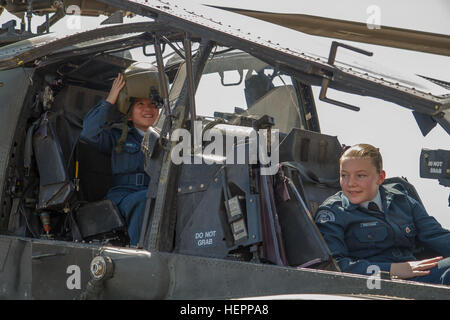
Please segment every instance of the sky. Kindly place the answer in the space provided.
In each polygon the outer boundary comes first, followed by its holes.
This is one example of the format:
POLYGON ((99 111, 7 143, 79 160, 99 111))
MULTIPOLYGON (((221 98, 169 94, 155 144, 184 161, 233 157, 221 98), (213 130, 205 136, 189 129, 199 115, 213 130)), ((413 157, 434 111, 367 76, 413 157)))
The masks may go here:
MULTIPOLYGON (((437 180, 419 178, 419 160, 421 148, 450 150, 450 137, 440 126, 436 126, 427 136, 423 137, 410 110, 395 104, 377 99, 344 93, 329 89, 327 97, 361 107, 359 112, 350 111, 318 100, 320 87, 313 87, 322 133, 337 136, 340 143, 348 145, 359 143, 369 143, 378 147, 383 155, 384 167, 388 177, 399 176, 406 177, 416 188, 429 214, 434 216, 445 228, 450 229, 450 209, 448 205, 450 188, 439 185, 437 180)), ((450 1, 444 0, 414 1, 400 0, 393 1, 385 0, 342 0, 338 2, 330 0, 300 1, 279 0, 275 1, 259 0, 192 0, 196 2, 242 8, 290 13, 300 13, 361 22, 376 18, 381 25, 412 29, 449 35, 450 29, 450 1)), ((421 74, 450 82, 450 58, 443 56, 339 40, 373 52, 373 57, 367 59, 347 53, 338 54, 337 60, 351 63, 362 59, 368 63, 398 74, 421 74)), ((284 28, 273 26, 266 29, 255 28, 245 23, 249 18, 236 18, 252 33, 259 32, 267 38, 276 39, 303 52, 310 52, 327 57, 332 39, 309 36, 284 28)), ((89 28, 94 26, 106 17, 92 18, 81 17, 82 28, 89 28)), ((67 31, 67 20, 63 19, 53 26, 53 30, 67 31)), ((0 24, 15 17, 5 12, 0 18, 0 24)), ((44 18, 37 17, 33 21, 34 27, 43 22, 44 18)))

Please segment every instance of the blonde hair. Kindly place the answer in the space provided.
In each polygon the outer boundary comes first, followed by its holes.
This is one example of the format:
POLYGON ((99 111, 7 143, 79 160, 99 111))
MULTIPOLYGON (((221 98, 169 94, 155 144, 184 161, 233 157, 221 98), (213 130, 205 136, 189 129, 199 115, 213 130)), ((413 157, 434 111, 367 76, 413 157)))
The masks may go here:
POLYGON ((380 173, 383 169, 382 157, 379 151, 379 149, 369 144, 356 144, 344 150, 339 160, 340 164, 344 159, 353 158, 366 158, 370 159, 376 168, 377 172, 380 173))

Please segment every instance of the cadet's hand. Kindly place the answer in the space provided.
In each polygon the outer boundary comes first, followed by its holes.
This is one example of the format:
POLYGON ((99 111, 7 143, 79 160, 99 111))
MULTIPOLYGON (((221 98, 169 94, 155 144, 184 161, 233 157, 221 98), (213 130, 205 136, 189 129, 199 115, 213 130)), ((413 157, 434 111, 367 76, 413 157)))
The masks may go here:
POLYGON ((390 270, 390 277, 395 278, 405 279, 412 278, 418 276, 424 276, 430 273, 430 269, 436 267, 438 262, 443 259, 442 255, 441 257, 436 257, 429 259, 418 261, 412 261, 400 263, 392 263, 390 270))
POLYGON ((107 98, 106 99, 109 103, 114 104, 116 103, 118 97, 120 92, 125 85, 125 82, 122 74, 119 73, 117 77, 114 81, 112 85, 111 89, 107 98))

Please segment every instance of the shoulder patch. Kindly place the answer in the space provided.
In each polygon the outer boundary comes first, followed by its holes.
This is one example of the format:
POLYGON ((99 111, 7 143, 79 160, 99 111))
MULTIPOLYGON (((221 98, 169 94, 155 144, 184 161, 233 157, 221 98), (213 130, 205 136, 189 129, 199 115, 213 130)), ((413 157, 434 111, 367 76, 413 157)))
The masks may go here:
POLYGON ((335 213, 330 210, 321 210, 319 211, 318 211, 315 218, 315 222, 318 223, 334 222, 335 220, 335 213))

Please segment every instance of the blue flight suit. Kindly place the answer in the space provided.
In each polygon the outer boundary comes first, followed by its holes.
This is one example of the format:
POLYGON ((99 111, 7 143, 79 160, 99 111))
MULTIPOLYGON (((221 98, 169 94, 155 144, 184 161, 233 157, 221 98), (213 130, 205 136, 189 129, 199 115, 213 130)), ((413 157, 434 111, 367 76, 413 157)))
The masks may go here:
MULTIPOLYGON (((450 231, 443 228, 434 217, 429 216, 422 205, 417 201, 409 196, 401 184, 390 184, 380 186, 379 190, 383 207, 381 211, 372 211, 356 204, 352 204, 341 191, 325 200, 323 204, 318 208, 315 220, 333 256, 343 272, 369 275, 368 266, 377 265, 381 271, 389 272, 392 263, 418 260, 412 254, 418 242, 446 257, 450 257, 450 231)), ((439 266, 442 277, 446 271, 447 285, 450 278, 449 259, 444 259, 439 266)), ((418 276, 409 280, 426 282, 427 278, 418 276)), ((434 276, 436 271, 432 270, 434 276)))
POLYGON ((135 245, 138 243, 145 209, 147 190, 150 178, 144 171, 144 155, 141 150, 141 145, 143 137, 134 127, 129 128, 127 138, 123 145, 121 153, 116 153, 115 148, 121 136, 122 131, 121 128, 106 128, 104 127, 108 119, 108 115, 114 106, 105 100, 101 100, 97 105, 87 113, 84 119, 83 126, 80 136, 81 140, 93 146, 101 152, 111 156, 112 172, 114 179, 114 185, 107 193, 106 198, 111 200, 117 205, 127 224, 131 245, 135 245))

